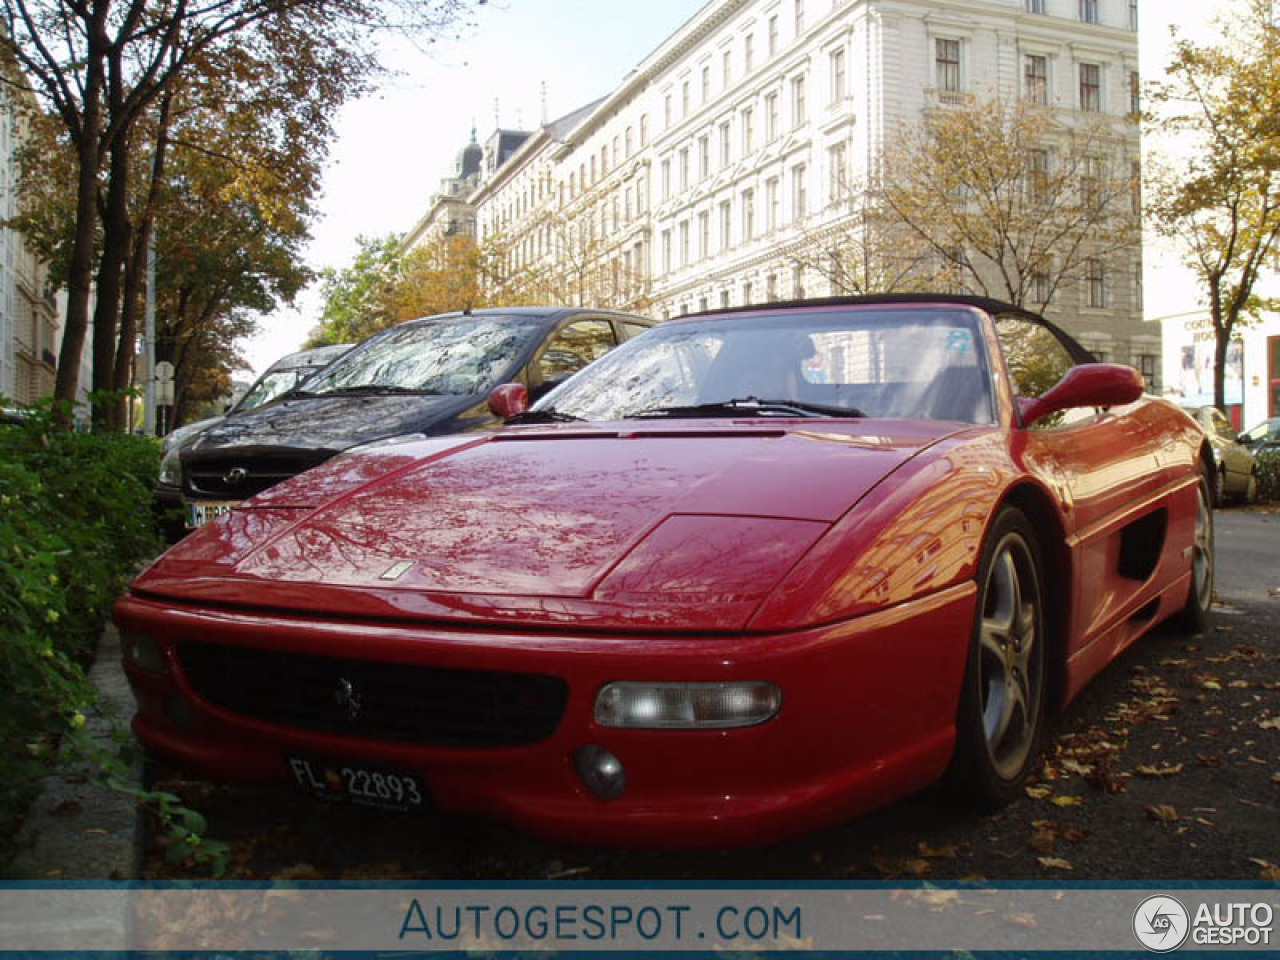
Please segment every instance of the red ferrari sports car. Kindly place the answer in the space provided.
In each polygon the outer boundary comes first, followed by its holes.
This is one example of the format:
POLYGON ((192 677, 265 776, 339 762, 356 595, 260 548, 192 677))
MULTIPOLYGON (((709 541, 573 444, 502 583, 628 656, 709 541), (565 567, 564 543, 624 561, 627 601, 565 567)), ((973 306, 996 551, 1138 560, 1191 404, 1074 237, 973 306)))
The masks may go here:
POLYGON ((817 301, 720 311, 668 321, 621 346, 524 410, 523 385, 503 385, 490 400, 511 422, 501 431, 366 445, 264 492, 167 552, 135 581, 114 611, 139 709, 132 728, 154 755, 217 781, 284 785, 373 804, 482 813, 547 837, 598 844, 727 846, 771 841, 884 804, 945 777, 972 800, 992 806, 1020 792, 1047 718, 1125 647, 1166 618, 1191 631, 1203 627, 1213 593, 1212 454, 1203 432, 1177 407, 1145 395, 1136 370, 1100 363, 1041 316, 988 299, 931 295, 817 301))

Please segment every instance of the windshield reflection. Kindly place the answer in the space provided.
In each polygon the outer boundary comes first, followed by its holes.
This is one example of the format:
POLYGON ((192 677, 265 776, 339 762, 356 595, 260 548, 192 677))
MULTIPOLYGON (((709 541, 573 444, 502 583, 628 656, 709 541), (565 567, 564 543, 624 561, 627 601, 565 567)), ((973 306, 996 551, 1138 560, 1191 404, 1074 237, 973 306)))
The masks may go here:
POLYGON ((403 324, 373 338, 340 359, 306 385, 306 395, 377 391, 464 395, 483 394, 509 376, 523 350, 540 326, 536 320, 510 316, 461 317, 403 324))
POLYGON ((675 322, 654 328, 618 348, 542 399, 533 409, 597 421, 660 416, 791 416, 802 415, 949 420, 981 424, 994 423, 990 376, 976 311, 960 308, 857 310, 709 318, 675 322))

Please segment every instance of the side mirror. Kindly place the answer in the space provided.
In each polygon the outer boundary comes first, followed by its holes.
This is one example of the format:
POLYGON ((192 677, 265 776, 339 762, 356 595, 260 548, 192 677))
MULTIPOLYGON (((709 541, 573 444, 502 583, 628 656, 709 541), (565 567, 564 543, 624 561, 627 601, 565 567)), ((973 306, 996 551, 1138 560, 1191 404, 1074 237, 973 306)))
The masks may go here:
POLYGON ((1144 393, 1144 381, 1141 373, 1132 367, 1106 363, 1080 364, 1070 369, 1058 383, 1040 397, 1029 401, 1020 398, 1019 410, 1027 426, 1054 413, 1069 409, 1087 407, 1104 407, 1135 402, 1144 393))
POLYGON ((488 407, 491 412, 504 420, 509 419, 523 412, 529 408, 529 400, 528 391, 524 384, 516 383, 506 383, 495 388, 491 393, 488 399, 488 407))

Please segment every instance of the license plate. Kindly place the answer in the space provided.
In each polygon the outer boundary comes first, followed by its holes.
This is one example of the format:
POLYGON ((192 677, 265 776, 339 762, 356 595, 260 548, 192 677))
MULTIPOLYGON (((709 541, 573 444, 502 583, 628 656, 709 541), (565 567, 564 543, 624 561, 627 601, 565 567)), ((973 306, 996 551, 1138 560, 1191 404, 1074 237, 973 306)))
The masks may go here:
POLYGON ((286 762, 298 787, 307 793, 332 799, 340 799, 371 806, 401 810, 420 809, 426 802, 425 790, 417 776, 409 773, 342 761, 324 760, 286 755, 286 762))
POLYGON ((214 502, 190 502, 186 504, 187 511, 186 524, 188 528, 193 529, 203 526, 218 516, 228 513, 235 507, 239 505, 239 501, 216 501, 214 502))

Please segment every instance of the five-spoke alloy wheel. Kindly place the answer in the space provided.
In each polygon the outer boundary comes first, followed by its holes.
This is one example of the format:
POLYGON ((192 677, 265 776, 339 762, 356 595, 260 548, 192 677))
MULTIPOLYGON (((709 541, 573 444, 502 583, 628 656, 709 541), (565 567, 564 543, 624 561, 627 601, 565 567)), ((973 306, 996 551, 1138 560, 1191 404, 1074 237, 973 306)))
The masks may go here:
POLYGON ((1047 643, 1040 557, 1034 531, 1020 510, 1007 506, 998 514, 988 534, 979 567, 977 607, 957 726, 957 745, 951 775, 954 786, 985 808, 1000 805, 1016 797, 1037 752, 1044 727, 1047 668, 1047 643))

